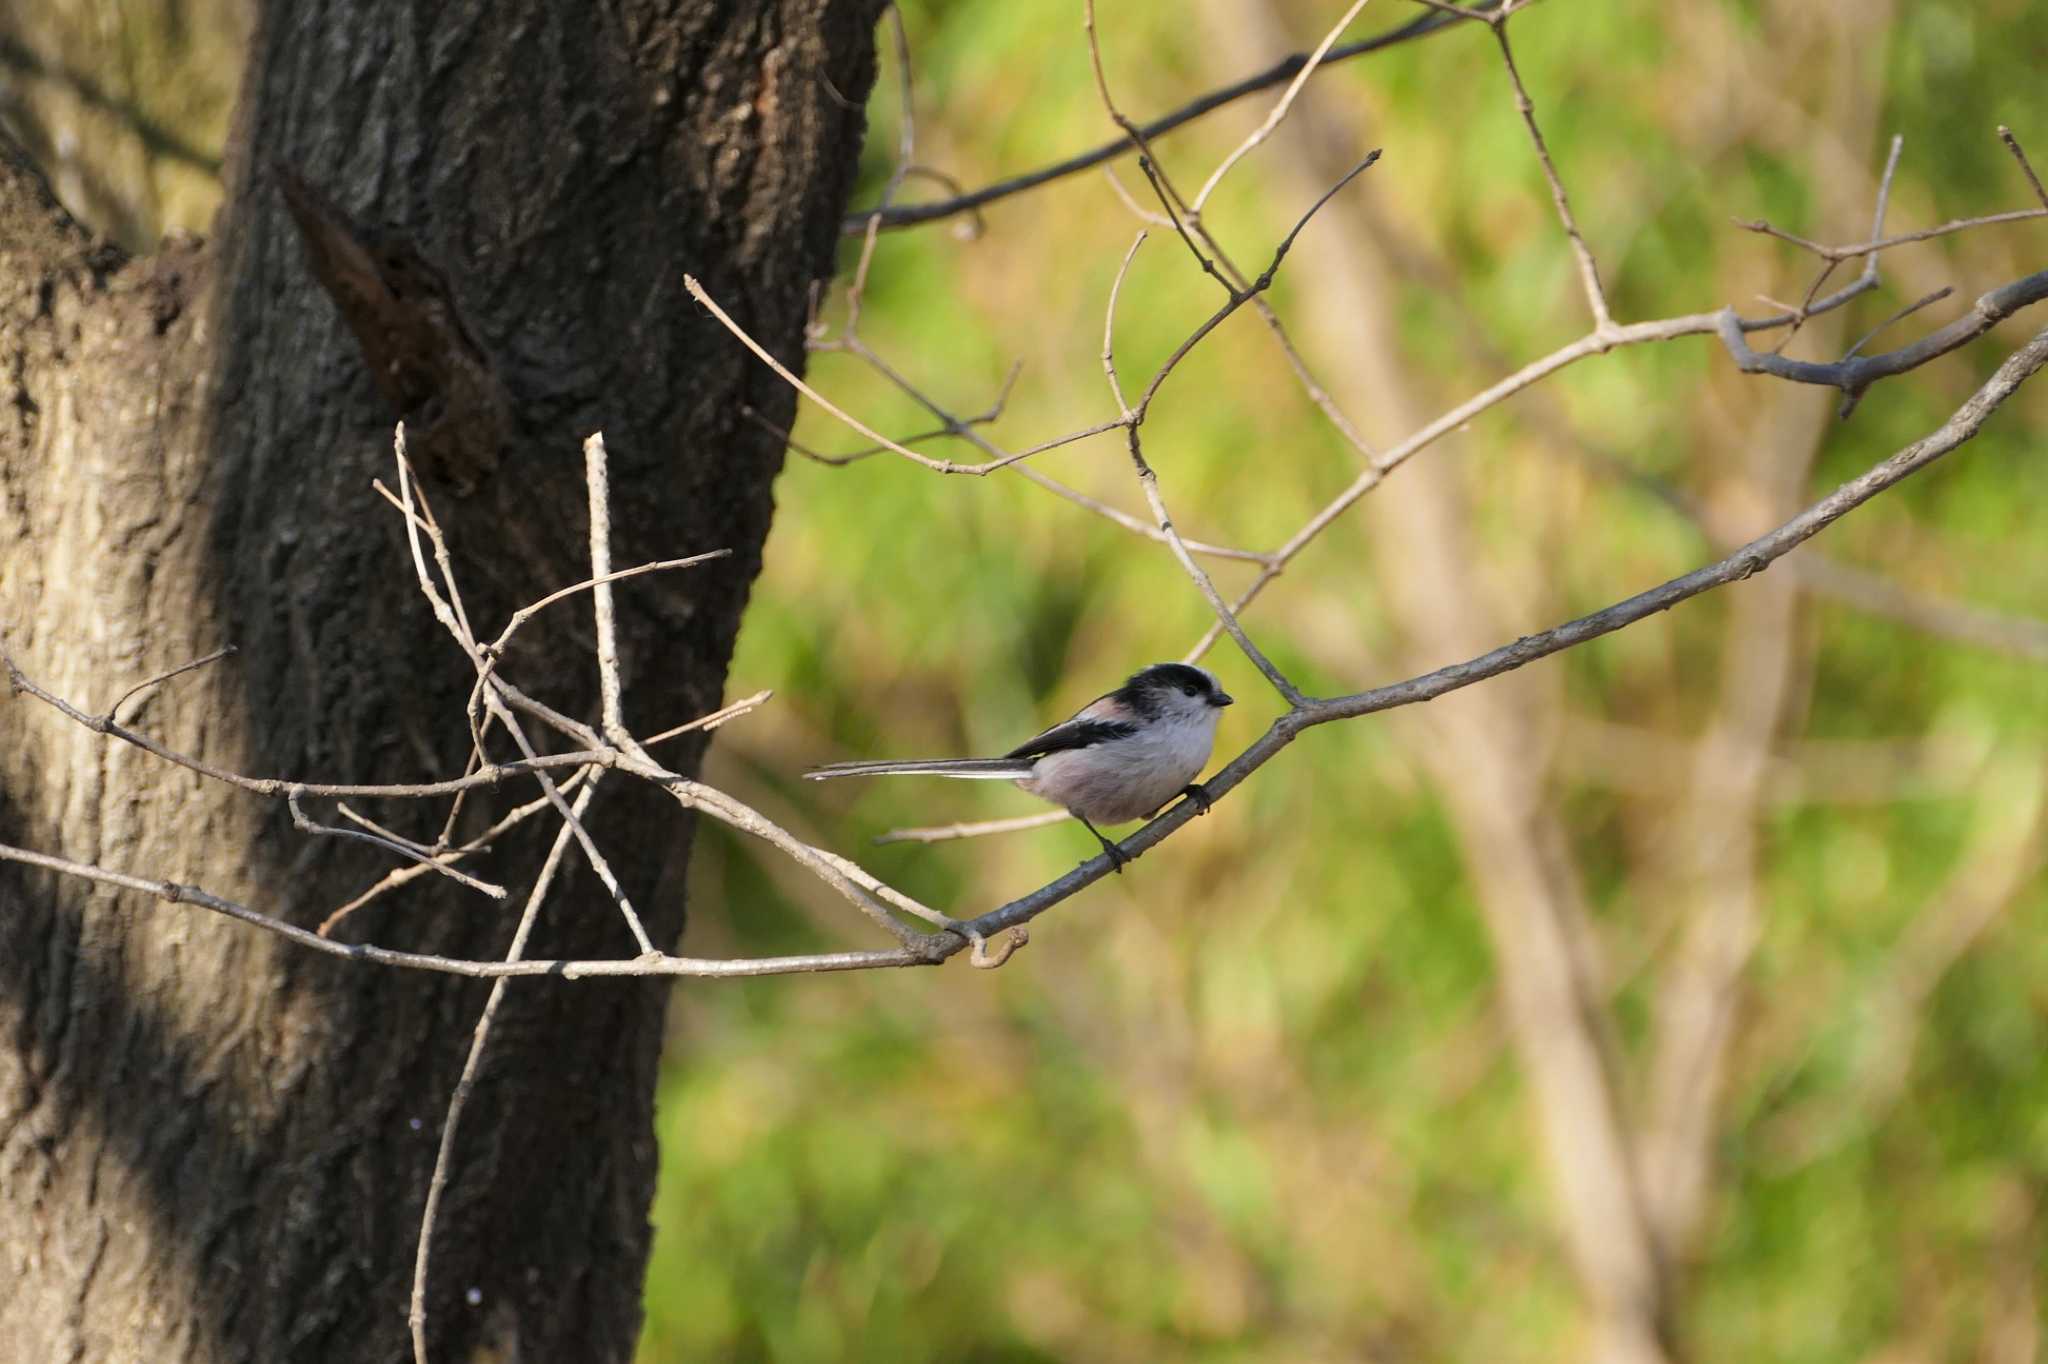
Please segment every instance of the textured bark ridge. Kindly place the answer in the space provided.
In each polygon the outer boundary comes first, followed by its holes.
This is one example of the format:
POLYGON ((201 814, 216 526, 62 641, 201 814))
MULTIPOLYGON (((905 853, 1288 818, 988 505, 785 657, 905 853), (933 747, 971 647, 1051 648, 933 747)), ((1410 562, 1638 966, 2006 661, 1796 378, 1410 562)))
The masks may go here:
MULTIPOLYGON (((428 481, 478 626, 585 571, 579 439, 602 427, 611 451, 617 564, 729 546, 732 558, 620 590, 628 718, 652 726, 713 709, 769 520, 780 447, 739 413, 787 417, 792 397, 683 294, 691 272, 787 363, 799 366, 809 290, 830 272, 873 76, 873 0, 601 5, 276 5, 255 38, 217 235, 129 260, 69 222, 19 153, 0 147, 0 627, 25 670, 88 709, 105 708, 132 683, 229 642, 241 653, 130 703, 122 718, 212 762, 263 775, 358 781, 413 780, 461 771, 467 678, 412 586, 393 515, 368 487, 389 474, 391 422, 402 412, 422 430, 428 481), (390 297, 368 307, 334 268, 353 241, 390 297), (335 239, 321 245, 305 204, 326 203, 335 239)), ((444 1107, 485 987, 312 958, 224 920, 0 866, 0 1348, 4 1360, 387 1361, 402 1358, 413 1242, 444 1107)), ((429 1305, 434 1359, 625 1360, 637 1331, 655 1158, 649 1117, 664 986, 533 981, 508 996, 442 1209, 429 1305)), ((282 811, 104 741, 23 698, 0 697, 0 840, 207 888, 310 925, 389 866, 369 849, 294 834, 282 811)), ((592 816, 659 945, 681 931, 681 848, 673 807, 619 791, 592 816)), ((502 953, 513 919, 483 899, 423 882, 350 918, 342 935, 467 956, 502 953)), ((545 615, 507 669, 522 685, 572 713, 592 712, 586 605, 545 615)), ((571 874, 543 914, 534 954, 628 955, 633 944, 590 874, 571 874)), ((480 874, 515 881, 537 865, 535 840, 509 838, 480 874)), ((427 838, 428 811, 376 810, 427 838)), ((473 825, 525 792, 474 802, 473 825)))

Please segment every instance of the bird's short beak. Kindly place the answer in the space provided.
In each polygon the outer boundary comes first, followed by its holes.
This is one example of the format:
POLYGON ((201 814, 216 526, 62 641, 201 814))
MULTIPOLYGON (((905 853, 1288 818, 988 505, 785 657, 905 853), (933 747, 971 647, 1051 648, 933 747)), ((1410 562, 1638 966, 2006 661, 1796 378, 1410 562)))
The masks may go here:
POLYGON ((1234 699, 1229 694, 1218 691, 1214 694, 1211 704, 1218 707, 1224 707, 1234 704, 1234 699))

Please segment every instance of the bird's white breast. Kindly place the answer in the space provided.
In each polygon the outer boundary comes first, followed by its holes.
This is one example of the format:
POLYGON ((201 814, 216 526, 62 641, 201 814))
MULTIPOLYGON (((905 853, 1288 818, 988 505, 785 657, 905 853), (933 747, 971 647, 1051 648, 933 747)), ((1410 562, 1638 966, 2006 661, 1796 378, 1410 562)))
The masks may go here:
POLYGON ((1216 728, 1214 711, 1194 716, 1163 716, 1142 727, 1137 733, 1084 748, 1055 752, 1037 760, 1032 777, 1017 781, 1022 790, 1066 807, 1091 822, 1120 823, 1144 818, 1168 803, 1196 778, 1209 758, 1216 728))

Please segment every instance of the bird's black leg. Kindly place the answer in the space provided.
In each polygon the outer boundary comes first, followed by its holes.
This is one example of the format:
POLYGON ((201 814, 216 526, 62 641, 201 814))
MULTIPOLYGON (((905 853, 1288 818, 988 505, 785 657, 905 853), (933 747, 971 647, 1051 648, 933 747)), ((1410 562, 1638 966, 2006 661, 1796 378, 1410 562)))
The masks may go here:
POLYGON ((1205 815, 1210 811, 1212 804, 1211 800, 1204 786, 1199 783, 1191 783, 1183 788, 1181 794, 1196 804, 1198 808, 1198 813, 1205 815))
POLYGON ((1119 875, 1130 859, 1118 846, 1103 835, 1086 818, 1076 814, 1077 818, 1096 836, 1106 854, 1110 859, 1114 869, 1119 875))

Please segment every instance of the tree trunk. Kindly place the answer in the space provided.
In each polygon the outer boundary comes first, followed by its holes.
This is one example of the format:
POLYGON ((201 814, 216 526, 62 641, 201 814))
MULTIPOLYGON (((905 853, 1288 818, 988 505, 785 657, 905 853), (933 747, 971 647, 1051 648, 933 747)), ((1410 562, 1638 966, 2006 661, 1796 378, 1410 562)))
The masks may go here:
MULTIPOLYGON (((89 710, 103 710, 132 684, 231 642, 240 653, 130 701, 121 717, 178 749, 256 776, 406 782, 462 772, 470 673, 420 601, 395 515, 369 487, 391 476, 390 426, 405 416, 478 630, 493 634, 511 607, 587 575, 579 439, 602 427, 611 450, 616 564, 729 547, 731 559, 619 588, 628 721, 649 730, 713 709, 766 530, 781 447, 741 413, 787 422, 793 396, 685 296, 688 270, 784 362, 799 367, 809 291, 828 273, 858 154, 877 6, 867 0, 763 0, 758 4, 445 6, 423 0, 376 0, 342 7, 275 6, 254 39, 216 237, 131 260, 70 223, 22 155, 0 141, 0 343, 10 400, 0 407, 0 628, 25 673, 89 710)), ((404 1357, 413 1246, 443 1114, 486 988, 480 983, 327 959, 202 912, 0 863, 0 1360, 389 1361, 404 1357)), ((649 1119, 666 989, 650 982, 516 982, 501 1013, 438 1222, 428 1305, 434 1359, 624 1360, 636 1336, 656 1157, 649 1119)), ((109 741, 19 695, 0 702, 0 841, 204 888, 309 926, 390 869, 374 848, 295 833, 285 810, 109 741)), ((588 820, 660 947, 680 934, 683 849, 673 805, 612 783, 588 820)), ((502 955, 517 913, 430 877, 349 917, 337 936, 467 957, 502 955)), ((587 604, 571 600, 541 617, 506 673, 572 715, 594 712, 587 604)), ((632 955, 622 919, 574 856, 529 949, 550 956, 632 955)), ((478 874, 514 884, 533 874, 548 829, 500 841, 478 874)), ((431 840, 447 808, 372 802, 370 815, 431 840)), ((478 830, 532 788, 466 801, 461 827, 478 830)))

